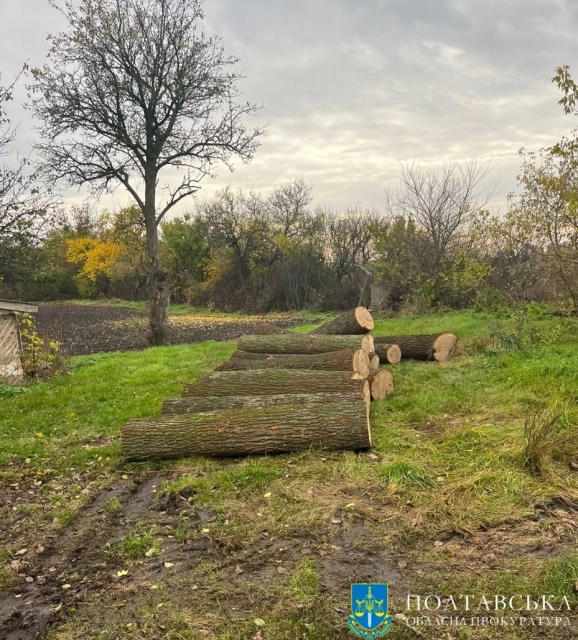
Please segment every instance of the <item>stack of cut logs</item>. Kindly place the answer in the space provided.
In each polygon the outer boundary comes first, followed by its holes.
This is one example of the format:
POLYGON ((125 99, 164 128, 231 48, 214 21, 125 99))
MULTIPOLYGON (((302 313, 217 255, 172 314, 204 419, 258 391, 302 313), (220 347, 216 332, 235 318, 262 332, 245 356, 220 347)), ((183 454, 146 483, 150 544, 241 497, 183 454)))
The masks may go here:
POLYGON ((450 358, 456 347, 456 335, 450 334, 390 336, 375 338, 371 335, 375 323, 365 307, 358 307, 324 324, 309 334, 257 335, 240 337, 236 353, 213 372, 204 375, 199 383, 185 386, 181 397, 164 401, 161 417, 131 420, 121 429, 122 453, 129 460, 179 458, 197 454, 217 457, 288 452, 317 448, 337 450, 361 450, 371 448, 369 413, 371 400, 382 400, 393 392, 393 378, 391 372, 379 367, 380 363, 395 364, 406 358, 443 362, 450 358))

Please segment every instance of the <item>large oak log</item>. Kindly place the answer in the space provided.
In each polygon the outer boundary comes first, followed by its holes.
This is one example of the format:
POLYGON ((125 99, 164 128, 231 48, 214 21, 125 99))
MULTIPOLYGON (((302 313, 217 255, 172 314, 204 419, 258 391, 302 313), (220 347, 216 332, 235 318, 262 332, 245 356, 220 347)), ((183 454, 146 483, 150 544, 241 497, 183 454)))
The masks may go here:
POLYGON ((368 411, 371 398, 369 383, 366 382, 360 391, 350 392, 352 391, 322 393, 262 395, 256 396, 220 396, 198 397, 192 396, 188 397, 165 399, 162 408, 162 414, 200 413, 228 409, 253 408, 275 406, 307 404, 338 403, 350 402, 363 400, 366 404, 368 411))
POLYGON ((363 378, 367 378, 370 370, 370 360, 367 353, 361 349, 346 349, 348 350, 337 351, 320 354, 262 354, 262 358, 245 358, 237 356, 215 368, 216 371, 234 371, 264 369, 287 369, 310 370, 341 371, 358 372, 363 378))
POLYGON ((312 334, 335 335, 348 335, 368 333, 374 329, 374 321, 369 311, 364 307, 356 307, 355 309, 344 312, 332 320, 327 322, 310 332, 312 334))
POLYGON ((276 336, 243 336, 238 339, 238 346, 240 350, 268 354, 307 354, 324 353, 349 349, 362 349, 368 353, 375 351, 372 335, 361 335, 338 336, 334 335, 288 334, 276 336))
POLYGON ((356 392, 363 396, 363 391, 365 380, 358 374, 346 372, 307 371, 293 370, 271 370, 212 372, 204 375, 199 383, 185 386, 182 392, 182 397, 191 396, 270 395, 293 393, 319 393, 351 391, 356 392))
POLYGON ((371 396, 373 400, 382 400, 393 393, 394 389, 393 376, 388 370, 380 370, 376 372, 371 372, 368 378, 368 382, 370 386, 371 396))
POLYGON ((445 332, 445 333, 417 335, 406 335, 378 337, 374 338, 375 351, 383 361, 385 355, 383 352, 385 345, 395 344, 400 347, 402 359, 433 360, 440 362, 444 362, 450 359, 456 349, 457 339, 453 333, 445 332))
POLYGON ((357 402, 283 406, 252 409, 238 409, 205 413, 132 420, 125 424, 121 432, 122 452, 126 459, 136 461, 141 460, 179 458, 198 454, 218 457, 299 451, 314 448, 337 450, 363 450, 371 447, 371 435, 367 409, 364 402, 357 402))

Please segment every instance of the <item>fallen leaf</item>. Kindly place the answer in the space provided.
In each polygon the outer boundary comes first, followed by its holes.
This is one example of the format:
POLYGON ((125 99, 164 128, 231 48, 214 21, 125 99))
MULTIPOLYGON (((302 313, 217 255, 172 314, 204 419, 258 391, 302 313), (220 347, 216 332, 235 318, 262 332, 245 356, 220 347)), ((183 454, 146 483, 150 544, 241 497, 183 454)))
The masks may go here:
POLYGON ((369 458, 373 460, 377 460, 379 457, 379 456, 373 453, 370 453, 368 456, 369 458))
POLYGON ((31 583, 34 582, 34 578, 31 576, 26 576, 25 580, 27 583, 31 583))
POLYGON ((342 520, 338 518, 333 518, 331 521, 332 524, 341 524, 342 522, 342 520))
POLYGON ((152 547, 146 551, 145 554, 146 557, 151 557, 156 554, 157 550, 153 547, 152 547))
POLYGON ((36 435, 39 438, 43 438, 44 436, 45 435, 41 432, 37 432, 36 435))
POLYGON ((443 546, 445 544, 441 541, 437 540, 434 542, 434 546, 438 548, 443 546))
POLYGON ((164 564, 165 569, 166 568, 170 568, 174 566, 174 563, 166 562, 164 564))
POLYGON ((281 566, 278 566, 276 569, 277 573, 280 574, 285 574, 287 573, 287 569, 281 566))
POLYGON ((24 548, 17 551, 16 551, 15 555, 20 556, 20 555, 24 555, 27 551, 27 548, 24 548))
POLYGON ((261 627, 266 625, 264 624, 266 624, 264 620, 260 618, 258 618, 254 619, 254 625, 261 627))
POLYGON ((156 584, 154 584, 150 586, 150 589, 155 590, 159 588, 160 587, 156 584))
POLYGON ((66 590, 71 588, 71 585, 67 583, 62 585, 62 589, 65 589, 66 590))
POLYGON ((14 597, 17 598, 21 598, 22 596, 22 594, 15 594, 14 597))
POLYGON ((53 611, 57 612, 61 610, 62 608, 62 603, 57 604, 59 605, 53 606, 52 607, 53 611))
POLYGON ((407 567, 408 565, 409 564, 405 561, 399 561, 398 563, 398 567, 401 569, 403 569, 407 567))
POLYGON ((266 498, 267 498, 271 497, 272 493, 270 491, 264 494, 265 499, 266 498))
POLYGON ((38 545, 36 549, 37 553, 43 553, 45 549, 44 548, 42 545, 38 545))
POLYGON ((124 474, 120 477, 125 480, 129 479, 128 478, 128 475, 124 474))
POLYGON ((19 560, 14 560, 10 562, 10 568, 15 571, 18 572, 18 571, 23 563, 19 560))
POLYGON ((128 575, 128 570, 121 570, 117 571, 117 577, 122 577, 128 575))
POLYGON ((345 504, 345 509, 350 509, 355 507, 355 503, 350 503, 346 505, 345 504))
POLYGON ((236 565, 235 573, 237 574, 241 574, 245 571, 238 565, 236 565))

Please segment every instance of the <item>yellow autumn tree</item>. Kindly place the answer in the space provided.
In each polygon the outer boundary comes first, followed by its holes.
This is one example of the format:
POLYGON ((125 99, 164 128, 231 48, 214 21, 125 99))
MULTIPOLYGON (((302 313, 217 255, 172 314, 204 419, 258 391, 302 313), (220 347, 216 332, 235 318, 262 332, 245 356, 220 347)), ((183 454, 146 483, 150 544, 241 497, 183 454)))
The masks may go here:
POLYGON ((115 275, 115 268, 125 251, 124 244, 109 240, 86 237, 66 240, 67 252, 67 262, 82 266, 75 279, 79 288, 80 295, 93 295, 95 291, 94 285, 99 277, 103 277, 107 283, 113 280, 115 275))

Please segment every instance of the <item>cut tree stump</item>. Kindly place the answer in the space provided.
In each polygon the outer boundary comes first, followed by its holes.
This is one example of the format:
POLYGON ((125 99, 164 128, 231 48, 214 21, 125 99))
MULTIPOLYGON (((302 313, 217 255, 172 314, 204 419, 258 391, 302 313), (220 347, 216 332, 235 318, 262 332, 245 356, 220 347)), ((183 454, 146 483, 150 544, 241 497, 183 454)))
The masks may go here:
POLYGON ((380 370, 379 371, 370 373, 368 380, 370 386, 371 396, 373 400, 382 400, 393 393, 394 389, 393 376, 388 370, 380 370))
POLYGON ((320 393, 351 391, 357 392, 363 397, 363 388, 365 380, 358 374, 346 372, 340 372, 285 370, 274 370, 264 370, 221 372, 213 372, 204 375, 199 383, 185 386, 182 392, 182 397, 193 396, 224 396, 247 395, 271 395, 293 393, 320 393))
POLYGON ((366 382, 359 391, 330 392, 326 393, 286 394, 249 396, 230 396, 188 397, 165 399, 162 408, 162 414, 176 414, 210 412, 228 409, 253 408, 275 406, 307 404, 338 403, 350 402, 364 400, 368 411, 371 399, 369 383, 366 382))
POLYGON ((300 451, 312 448, 335 450, 363 450, 371 447, 371 435, 367 409, 364 401, 353 402, 237 409, 212 413, 191 414, 132 420, 125 424, 121 431, 122 452, 125 458, 133 461, 178 458, 196 455, 203 455, 219 457, 300 451))
POLYGON ((368 333, 374 329, 374 321, 369 311, 364 307, 359 306, 352 310, 347 311, 310 332, 310 334, 337 335, 348 335, 368 333))
POLYGON ((262 358, 245 358, 237 356, 215 368, 216 371, 234 371, 264 369, 286 369, 309 370, 342 371, 358 372, 364 379, 368 376, 370 369, 370 360, 367 353, 361 349, 349 349, 341 351, 337 351, 320 354, 262 354, 262 358))
POLYGON ((401 350, 401 355, 402 359, 435 360, 438 362, 445 362, 451 358, 455 350, 457 342, 457 337, 452 333, 447 332, 443 333, 422 335, 407 335, 378 337, 374 339, 375 351, 383 361, 385 354, 382 352, 386 345, 394 344, 399 346, 401 350))
MULTIPOLYGON (((399 363, 402 358, 402 352, 398 344, 385 344, 380 344, 379 350, 375 344, 376 356, 377 354, 379 358, 381 363, 386 364, 395 364, 399 363)), ((377 339, 374 337, 374 345, 377 339)), ((373 354, 369 354, 370 360, 373 354)))
POLYGON ((268 354, 313 354, 324 353, 349 349, 362 349, 368 353, 375 351, 373 337, 369 335, 323 335, 301 334, 289 334, 274 336, 257 336, 253 335, 240 337, 238 341, 238 348, 248 352, 268 354))

